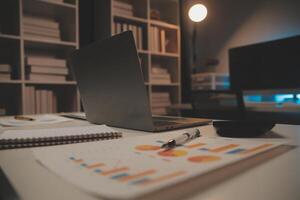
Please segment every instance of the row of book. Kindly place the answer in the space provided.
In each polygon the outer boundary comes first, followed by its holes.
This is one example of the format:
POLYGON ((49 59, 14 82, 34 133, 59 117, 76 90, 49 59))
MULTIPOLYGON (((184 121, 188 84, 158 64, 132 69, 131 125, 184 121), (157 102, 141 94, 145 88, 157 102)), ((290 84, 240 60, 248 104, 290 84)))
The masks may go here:
POLYGON ((38 114, 53 113, 57 113, 57 98, 55 92, 51 90, 41 89, 37 89, 33 86, 29 86, 25 87, 25 95, 26 99, 25 108, 25 113, 28 114, 38 114))
POLYGON ((192 74, 192 90, 224 90, 229 89, 230 85, 229 79, 229 75, 227 74, 221 73, 207 72, 205 73, 200 73, 192 74))
POLYGON ((132 16, 134 15, 134 11, 133 6, 129 3, 123 1, 119 1, 115 0, 113 2, 113 9, 115 14, 119 15, 132 16))
POLYGON ((142 26, 130 24, 122 22, 114 22, 115 32, 117 34, 126 31, 132 31, 136 43, 137 49, 141 49, 140 50, 144 49, 143 42, 143 28, 142 26))
POLYGON ((11 72, 12 68, 10 64, 0 64, 0 80, 10 80, 11 78, 11 72))
POLYGON ((61 40, 61 34, 59 22, 58 22, 51 18, 40 17, 34 16, 24 15, 23 20, 23 32, 25 37, 28 37, 40 39, 61 40))
POLYGON ((151 42, 150 43, 150 50, 154 52, 160 52, 164 53, 167 52, 167 47, 169 43, 170 42, 166 36, 166 30, 159 28, 160 27, 151 26, 150 29, 150 35, 149 37, 151 42))
POLYGON ((66 60, 48 56, 34 56, 28 55, 26 58, 25 62, 26 66, 26 76, 27 80, 36 81, 58 81, 56 82, 66 81, 66 77, 69 73, 69 71, 67 67, 66 60))
POLYGON ((168 71, 167 69, 163 68, 159 65, 154 64, 151 69, 151 82, 154 84, 166 84, 171 83, 171 75, 168 71))
POLYGON ((152 95, 151 100, 152 114, 157 115, 167 115, 167 110, 170 105, 171 107, 171 101, 169 92, 153 92, 152 95))

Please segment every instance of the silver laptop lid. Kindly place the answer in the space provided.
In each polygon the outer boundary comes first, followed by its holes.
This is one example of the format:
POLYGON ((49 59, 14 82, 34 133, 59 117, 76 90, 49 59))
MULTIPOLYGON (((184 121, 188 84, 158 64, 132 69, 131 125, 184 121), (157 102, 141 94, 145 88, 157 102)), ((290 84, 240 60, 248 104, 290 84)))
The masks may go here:
POLYGON ((154 128, 152 120, 146 86, 145 86, 132 32, 129 31, 113 36, 105 40, 97 42, 74 52, 70 58, 70 65, 72 66, 77 82, 87 120, 93 123, 100 124, 106 124, 111 126, 134 129, 141 130, 152 131, 154 128))

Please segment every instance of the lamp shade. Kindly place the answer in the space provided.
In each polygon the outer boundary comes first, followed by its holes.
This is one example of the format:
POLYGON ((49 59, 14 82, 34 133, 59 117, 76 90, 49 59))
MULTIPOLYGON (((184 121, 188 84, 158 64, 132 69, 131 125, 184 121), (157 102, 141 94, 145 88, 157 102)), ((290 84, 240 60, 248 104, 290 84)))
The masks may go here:
POLYGON ((191 6, 188 13, 190 19, 194 22, 200 22, 206 18, 208 12, 206 7, 202 4, 196 4, 192 6, 191 6))

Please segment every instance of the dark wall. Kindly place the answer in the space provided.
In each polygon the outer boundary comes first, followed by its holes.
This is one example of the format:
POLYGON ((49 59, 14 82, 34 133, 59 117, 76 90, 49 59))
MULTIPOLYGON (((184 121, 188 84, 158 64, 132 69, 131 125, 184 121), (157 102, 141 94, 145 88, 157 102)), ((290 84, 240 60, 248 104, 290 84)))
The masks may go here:
POLYGON ((212 58, 217 58, 220 62, 215 69, 209 69, 219 72, 228 72, 228 48, 254 43, 276 39, 292 36, 300 34, 300 0, 253 0, 249 1, 231 0, 202 0, 203 4, 207 5, 208 11, 208 15, 207 19, 198 25, 198 38, 197 45, 199 50, 197 63, 199 67, 203 66, 206 60, 212 58))

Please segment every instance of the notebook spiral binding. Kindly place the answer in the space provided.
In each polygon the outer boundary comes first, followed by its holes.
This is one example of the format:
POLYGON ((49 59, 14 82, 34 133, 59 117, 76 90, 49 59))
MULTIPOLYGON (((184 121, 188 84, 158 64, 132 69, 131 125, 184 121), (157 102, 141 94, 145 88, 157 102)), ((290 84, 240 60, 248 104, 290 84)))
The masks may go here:
POLYGON ((0 150, 8 149, 21 148, 37 147, 46 146, 60 145, 76 143, 90 142, 104 140, 116 139, 122 137, 122 133, 120 132, 109 132, 105 133, 96 133, 81 135, 75 135, 52 137, 29 138, 7 139, 1 139, 0 142, 0 150))

